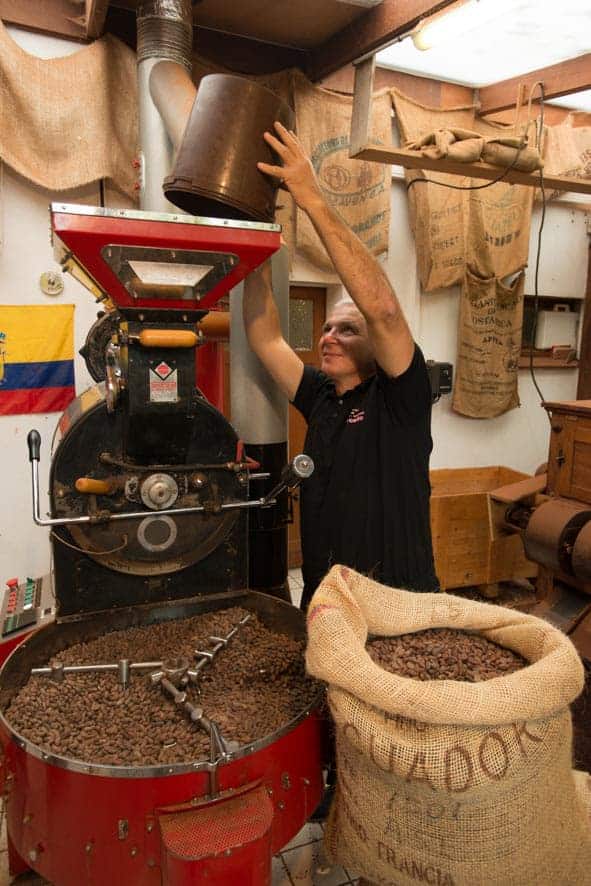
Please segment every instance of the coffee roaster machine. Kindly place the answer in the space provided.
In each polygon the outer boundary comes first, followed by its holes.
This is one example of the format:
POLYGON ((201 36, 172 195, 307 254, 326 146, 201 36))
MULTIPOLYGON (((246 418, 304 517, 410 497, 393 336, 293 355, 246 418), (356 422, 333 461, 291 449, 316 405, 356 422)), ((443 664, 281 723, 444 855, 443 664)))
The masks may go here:
MULTIPOLYGON (((183 886, 190 883, 269 884, 272 856, 297 832, 318 803, 322 791, 320 697, 276 732, 246 746, 230 748, 212 726, 209 759, 164 766, 106 766, 61 756, 36 745, 14 730, 2 713, 35 667, 41 667, 66 646, 121 628, 152 623, 238 605, 250 611, 277 632, 303 638, 306 629, 301 611, 274 596, 248 590, 248 516, 280 511, 286 488, 306 479, 314 467, 306 456, 297 457, 277 478, 257 464, 222 413, 203 395, 195 369, 200 323, 225 293, 280 247, 279 227, 273 224, 53 204, 51 214, 54 243, 60 262, 92 290, 111 300, 110 329, 97 353, 104 355, 104 380, 78 397, 59 420, 50 476, 50 514, 46 518, 38 480, 39 434, 29 434, 34 520, 51 531, 57 618, 32 633, 8 658, 0 672, 0 739, 3 749, 2 774, 11 873, 32 869, 57 886, 120 884, 127 886, 183 886)), ((127 669, 126 680, 140 679, 127 669)))

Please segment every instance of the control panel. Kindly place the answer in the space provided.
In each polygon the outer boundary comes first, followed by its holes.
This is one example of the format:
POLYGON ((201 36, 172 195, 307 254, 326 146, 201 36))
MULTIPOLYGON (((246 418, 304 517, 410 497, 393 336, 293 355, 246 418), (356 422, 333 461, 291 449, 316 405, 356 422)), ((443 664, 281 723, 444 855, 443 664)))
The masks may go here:
POLYGON ((55 612, 50 580, 49 576, 35 579, 28 578, 21 584, 17 578, 9 579, 6 583, 6 588, 0 610, 0 635, 1 639, 15 636, 21 631, 29 630, 53 619, 55 612))

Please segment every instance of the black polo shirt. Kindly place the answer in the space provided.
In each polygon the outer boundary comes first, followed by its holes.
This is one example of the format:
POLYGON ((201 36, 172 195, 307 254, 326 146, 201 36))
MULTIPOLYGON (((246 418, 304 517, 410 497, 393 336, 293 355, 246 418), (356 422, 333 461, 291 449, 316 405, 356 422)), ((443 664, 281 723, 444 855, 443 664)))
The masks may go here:
POLYGON ((304 450, 314 459, 315 473, 300 486, 304 592, 302 605, 306 605, 311 595, 330 567, 336 563, 347 565, 388 585, 420 591, 433 591, 439 587, 434 569, 429 516, 429 458, 432 448, 430 428, 431 389, 423 354, 417 345, 410 366, 401 376, 390 379, 379 366, 377 373, 340 397, 336 394, 334 382, 319 370, 306 366, 293 403, 309 423, 304 450))

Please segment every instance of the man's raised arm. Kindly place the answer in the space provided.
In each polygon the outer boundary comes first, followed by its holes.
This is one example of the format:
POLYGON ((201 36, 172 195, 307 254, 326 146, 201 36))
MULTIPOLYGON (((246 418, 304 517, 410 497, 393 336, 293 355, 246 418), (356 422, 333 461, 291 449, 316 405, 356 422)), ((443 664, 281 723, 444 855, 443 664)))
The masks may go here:
POLYGON ((380 264, 355 234, 325 201, 310 161, 295 134, 275 122, 276 135, 266 132, 264 138, 282 159, 282 167, 259 162, 258 169, 282 180, 297 204, 309 217, 348 292, 365 318, 377 361, 388 375, 399 376, 408 368, 414 354, 414 342, 394 290, 380 264))
POLYGON ((303 375, 303 363, 282 336, 279 317, 272 290, 271 260, 266 263, 247 277, 244 284, 243 311, 245 330, 250 345, 276 383, 287 396, 291 402, 294 398, 303 375))

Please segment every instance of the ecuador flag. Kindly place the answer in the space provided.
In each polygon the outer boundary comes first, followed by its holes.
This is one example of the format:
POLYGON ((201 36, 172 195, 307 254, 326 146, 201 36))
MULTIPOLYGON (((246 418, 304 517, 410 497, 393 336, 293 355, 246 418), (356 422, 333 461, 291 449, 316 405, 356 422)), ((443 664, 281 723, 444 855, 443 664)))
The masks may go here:
POLYGON ((0 305, 0 415, 62 411, 75 396, 73 354, 74 356, 73 327, 74 305, 34 305, 6 306, 0 305))

